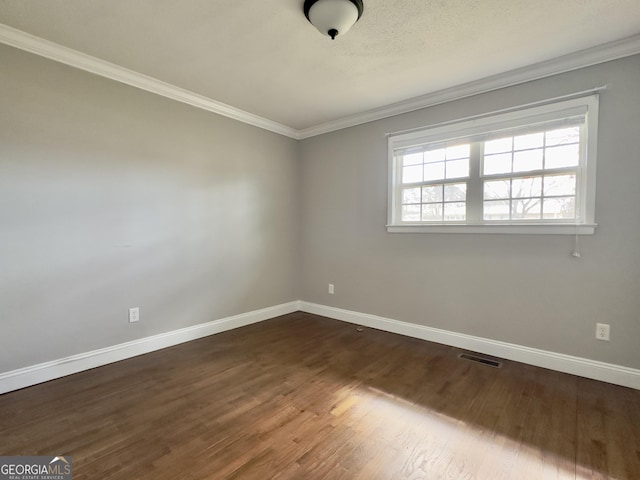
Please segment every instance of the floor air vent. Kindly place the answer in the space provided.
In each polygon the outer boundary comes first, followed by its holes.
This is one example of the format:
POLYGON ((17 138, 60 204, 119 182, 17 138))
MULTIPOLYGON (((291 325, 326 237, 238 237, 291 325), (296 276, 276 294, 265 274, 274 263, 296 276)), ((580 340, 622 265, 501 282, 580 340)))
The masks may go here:
POLYGON ((478 363, 496 368, 501 368, 502 364, 501 362, 486 358, 475 355, 464 353, 458 355, 459 358, 471 361, 478 363))

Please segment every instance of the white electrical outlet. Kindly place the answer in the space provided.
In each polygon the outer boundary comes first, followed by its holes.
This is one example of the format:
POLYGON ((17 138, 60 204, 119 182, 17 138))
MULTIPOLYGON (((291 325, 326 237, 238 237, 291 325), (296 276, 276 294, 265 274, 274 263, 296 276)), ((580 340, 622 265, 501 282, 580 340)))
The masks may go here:
POLYGON ((328 284, 328 294, 334 295, 333 294, 335 293, 334 284, 330 284, 332 283, 328 284))
POLYGON ((597 324, 596 325, 596 339, 600 340, 609 341, 610 339, 610 325, 608 324, 603 324, 599 323, 597 324))
POLYGON ((140 320, 139 311, 139 307, 129 308, 129 322, 132 323, 137 322, 140 320))

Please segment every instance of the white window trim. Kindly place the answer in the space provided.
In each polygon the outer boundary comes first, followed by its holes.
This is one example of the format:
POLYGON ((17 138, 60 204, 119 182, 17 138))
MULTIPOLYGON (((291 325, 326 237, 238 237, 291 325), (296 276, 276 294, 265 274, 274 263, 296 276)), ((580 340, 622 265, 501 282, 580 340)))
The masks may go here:
POLYGON ((391 233, 444 233, 535 234, 593 235, 597 226, 595 219, 595 198, 597 142, 599 99, 596 94, 532 107, 527 105, 504 111, 484 114, 458 121, 448 122, 421 129, 389 136, 388 143, 388 210, 387 231, 391 233), (576 211, 584 213, 584 217, 568 222, 549 221, 523 222, 525 221, 468 223, 464 222, 439 222, 412 224, 396 222, 395 217, 398 211, 398 197, 396 193, 400 185, 394 152, 398 148, 420 144, 468 137, 494 131, 539 123, 573 115, 586 115, 587 140, 582 145, 587 151, 581 153, 582 162, 579 168, 583 170, 580 187, 581 195, 577 199, 582 205, 576 211))

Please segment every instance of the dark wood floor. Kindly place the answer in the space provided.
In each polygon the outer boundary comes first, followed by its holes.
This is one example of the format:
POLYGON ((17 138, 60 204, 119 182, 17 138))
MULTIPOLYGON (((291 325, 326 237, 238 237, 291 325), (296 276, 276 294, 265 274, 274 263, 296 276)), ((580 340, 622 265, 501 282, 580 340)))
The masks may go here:
POLYGON ((489 480, 510 479, 640 479, 640 392, 508 361, 499 370, 457 358, 457 349, 369 329, 357 333, 355 326, 307 314, 296 313, 0 396, 0 454, 5 455, 72 455, 75 480, 90 479, 333 479, 420 479, 489 480))

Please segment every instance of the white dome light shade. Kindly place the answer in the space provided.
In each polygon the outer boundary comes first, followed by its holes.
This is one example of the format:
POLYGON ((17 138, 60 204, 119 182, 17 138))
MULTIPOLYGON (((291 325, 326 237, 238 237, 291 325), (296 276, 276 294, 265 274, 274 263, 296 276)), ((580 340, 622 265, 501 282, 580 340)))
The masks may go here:
POLYGON ((350 0, 321 0, 311 1, 307 0, 305 3, 305 14, 311 23, 323 34, 329 36, 333 39, 338 35, 343 35, 355 24, 362 14, 363 6, 361 0, 356 1, 350 0))

